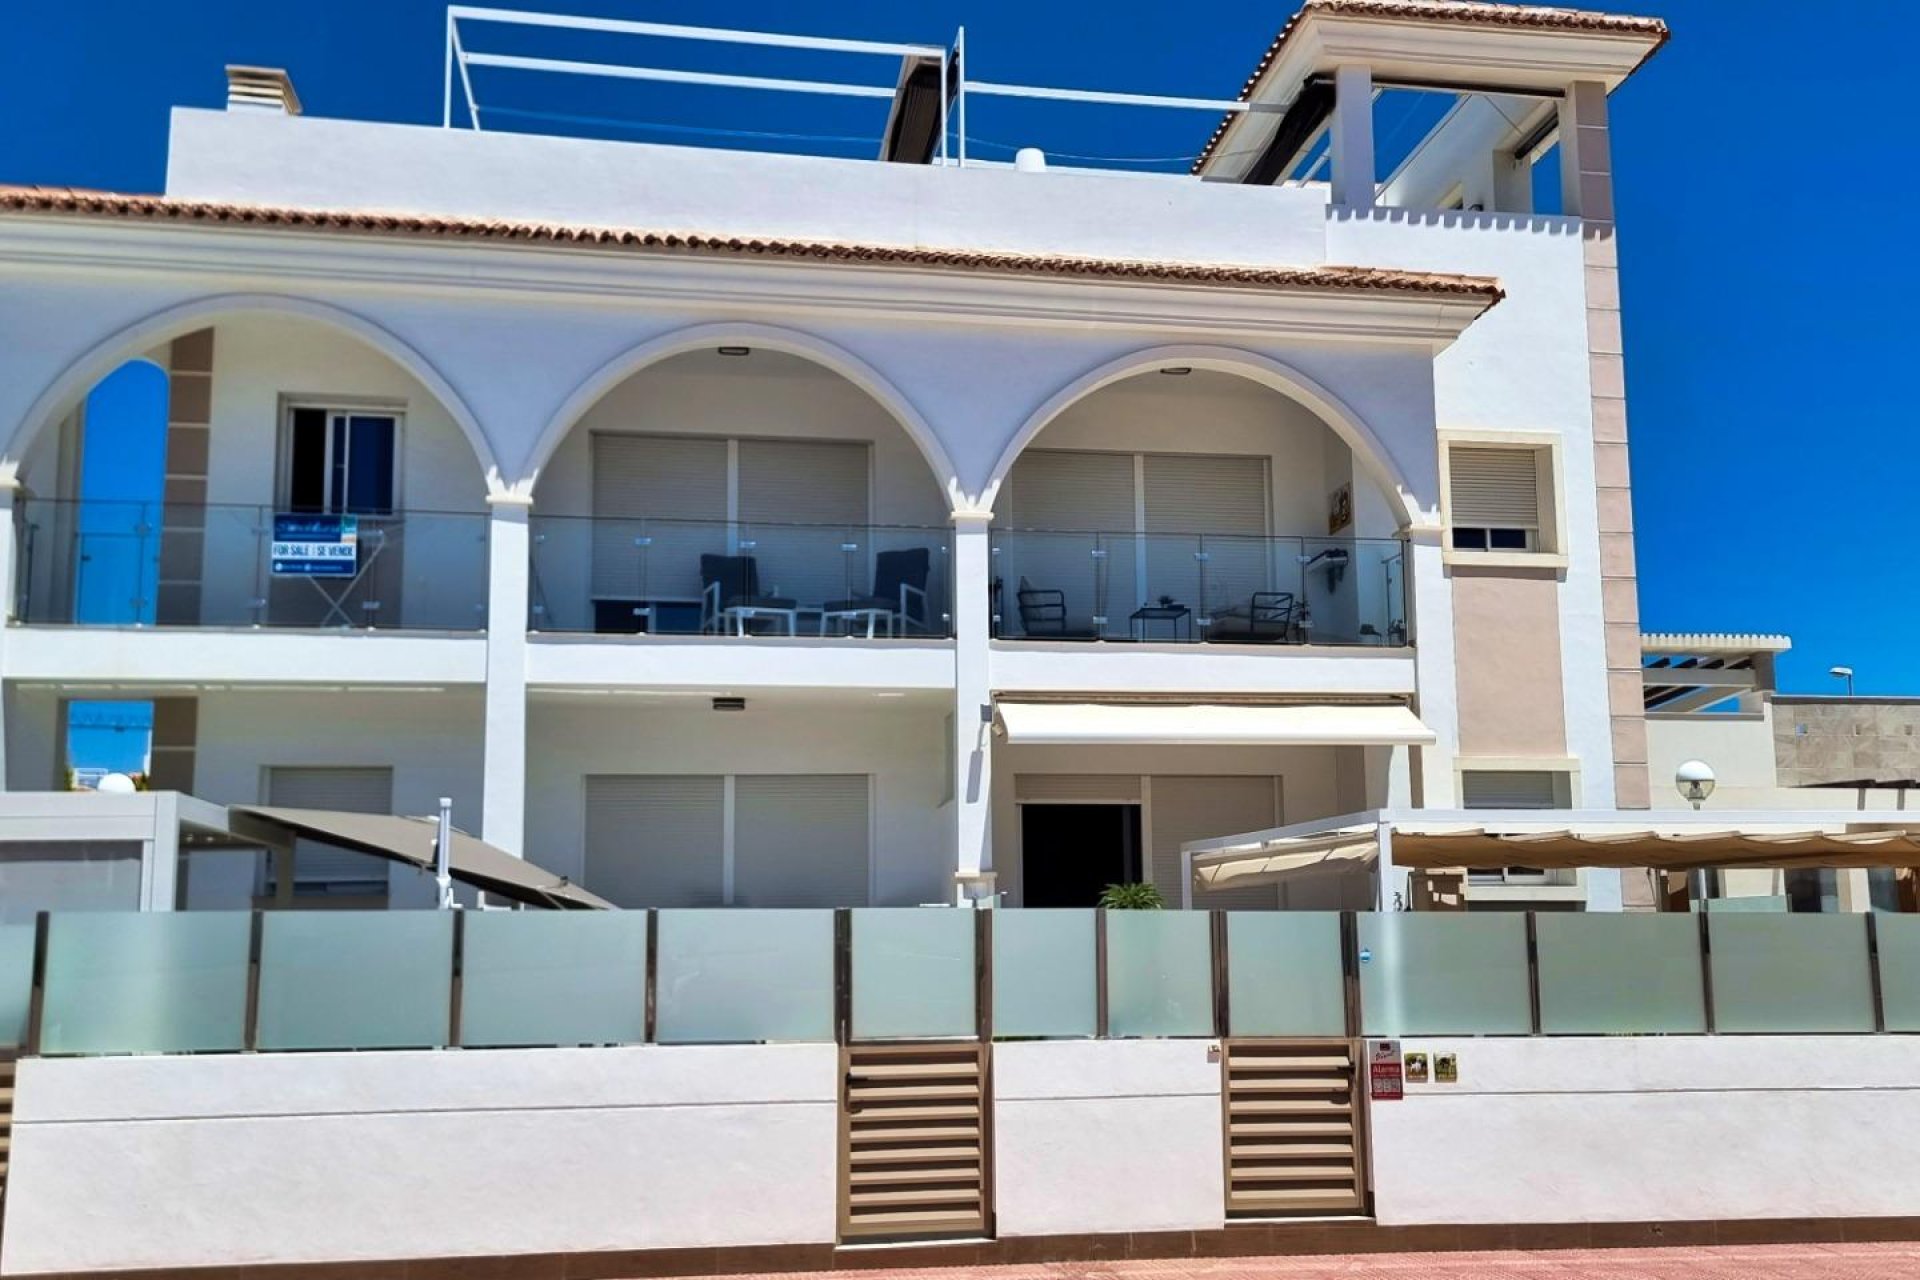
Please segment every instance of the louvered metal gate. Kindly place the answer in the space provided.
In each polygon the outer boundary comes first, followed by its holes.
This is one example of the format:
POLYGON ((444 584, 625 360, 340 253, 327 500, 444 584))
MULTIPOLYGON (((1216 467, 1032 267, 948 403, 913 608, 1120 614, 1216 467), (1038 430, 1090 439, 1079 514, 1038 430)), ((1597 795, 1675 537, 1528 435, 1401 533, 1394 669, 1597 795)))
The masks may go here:
POLYGON ((990 1047, 978 1041, 909 1044, 854 1044, 842 1049, 840 1235, 843 1240, 981 1236, 988 1233, 990 1193, 990 1047))
POLYGON ((1360 1212, 1366 1204, 1364 1109, 1360 1092, 1360 1054, 1356 1042, 1344 1040, 1225 1040, 1222 1075, 1227 1215, 1234 1218, 1360 1212))

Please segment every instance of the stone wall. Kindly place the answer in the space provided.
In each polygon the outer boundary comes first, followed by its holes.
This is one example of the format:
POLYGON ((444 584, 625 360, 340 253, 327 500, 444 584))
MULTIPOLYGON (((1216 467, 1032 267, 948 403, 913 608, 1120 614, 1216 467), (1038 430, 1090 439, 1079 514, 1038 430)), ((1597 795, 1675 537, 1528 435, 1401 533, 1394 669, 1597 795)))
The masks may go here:
POLYGON ((1779 786, 1797 787, 1865 780, 1880 782, 1920 779, 1920 698, 1774 698, 1774 741, 1779 786))

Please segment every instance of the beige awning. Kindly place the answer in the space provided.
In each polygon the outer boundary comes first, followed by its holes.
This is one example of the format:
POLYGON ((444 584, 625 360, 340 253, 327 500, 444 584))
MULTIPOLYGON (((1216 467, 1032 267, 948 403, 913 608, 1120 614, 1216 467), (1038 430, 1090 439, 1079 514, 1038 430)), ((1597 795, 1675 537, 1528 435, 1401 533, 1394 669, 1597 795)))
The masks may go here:
POLYGON ((1379 746, 1432 744, 1437 738, 1407 707, 1394 705, 1303 705, 1035 702, 1002 701, 997 710, 1009 743, 1044 745, 1260 745, 1379 746))
MULTIPOLYGON (((1524 866, 1543 869, 1648 868, 1659 870, 1920 867, 1920 831, 1904 825, 1841 821, 1797 826, 1790 822, 1720 826, 1703 820, 1653 824, 1644 819, 1559 821, 1543 813, 1539 822, 1522 819, 1484 823, 1396 818, 1389 821, 1393 865, 1408 870, 1441 870, 1480 866, 1524 866)), ((1379 822, 1303 831, 1294 829, 1205 842, 1190 853, 1194 885, 1204 888, 1271 883, 1325 868, 1363 865, 1379 857, 1379 822)))
MULTIPOLYGON (((321 810, 233 805, 228 812, 234 832, 274 844, 287 844, 297 836, 408 864, 431 873, 436 863, 437 824, 434 819, 321 810), (278 830, 260 830, 259 823, 278 830)), ((449 865, 453 878, 483 891, 531 905, 581 909, 609 909, 613 904, 534 864, 460 831, 454 832, 449 865)))

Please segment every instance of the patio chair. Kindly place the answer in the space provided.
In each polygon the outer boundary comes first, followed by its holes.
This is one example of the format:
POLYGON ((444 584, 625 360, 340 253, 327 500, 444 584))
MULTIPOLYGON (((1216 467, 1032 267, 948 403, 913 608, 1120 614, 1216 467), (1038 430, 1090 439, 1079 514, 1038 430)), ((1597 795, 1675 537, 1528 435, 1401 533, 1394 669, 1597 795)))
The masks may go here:
POLYGON ((1253 592, 1247 606, 1217 613, 1207 635, 1208 641, 1230 643, 1286 643, 1296 637, 1297 598, 1293 592, 1253 592))
POLYGON ((865 610, 884 611, 893 615, 898 631, 927 630, 929 618, 926 587, 931 567, 931 554, 927 547, 882 551, 875 556, 873 591, 869 595, 826 602, 822 609, 829 614, 865 610))
POLYGON ((1067 615, 1064 590, 1036 588, 1023 576, 1015 593, 1023 633, 1027 638, 1042 639, 1090 640, 1099 638, 1099 631, 1090 618, 1071 618, 1067 615))
POLYGON ((727 556, 704 554, 700 558, 700 574, 702 583, 701 628, 703 633, 725 631, 724 614, 727 609, 749 607, 793 610, 798 602, 789 598, 761 595, 756 558, 751 556, 727 556))

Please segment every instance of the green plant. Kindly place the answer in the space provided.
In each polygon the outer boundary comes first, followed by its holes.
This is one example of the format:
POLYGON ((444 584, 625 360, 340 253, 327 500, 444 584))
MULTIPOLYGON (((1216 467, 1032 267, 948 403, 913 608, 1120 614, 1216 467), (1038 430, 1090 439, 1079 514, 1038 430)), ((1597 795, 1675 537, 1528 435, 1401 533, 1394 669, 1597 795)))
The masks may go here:
POLYGON ((1158 889, 1150 883, 1107 884, 1098 900, 1098 907, 1111 910, 1164 910, 1165 903, 1158 889))

